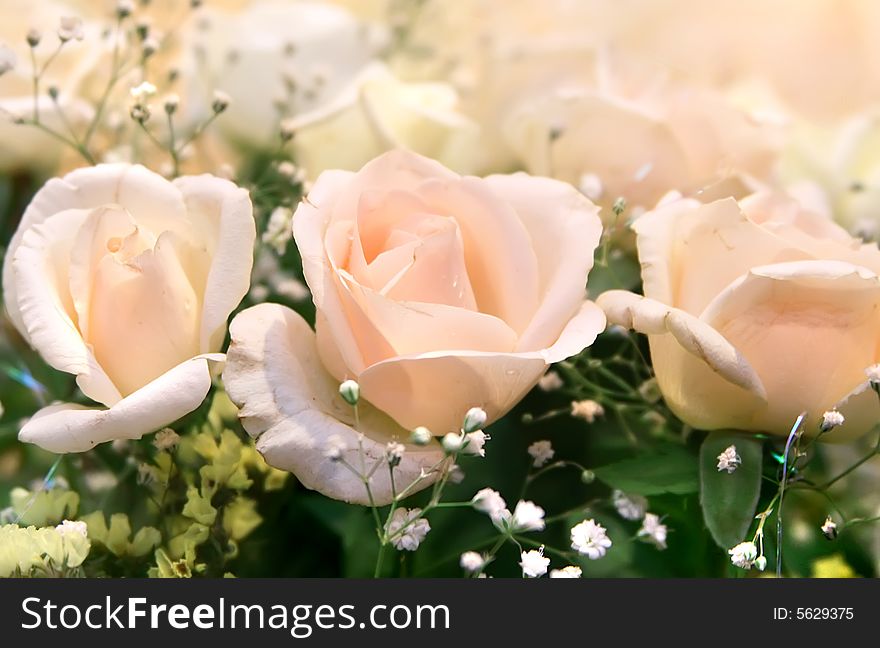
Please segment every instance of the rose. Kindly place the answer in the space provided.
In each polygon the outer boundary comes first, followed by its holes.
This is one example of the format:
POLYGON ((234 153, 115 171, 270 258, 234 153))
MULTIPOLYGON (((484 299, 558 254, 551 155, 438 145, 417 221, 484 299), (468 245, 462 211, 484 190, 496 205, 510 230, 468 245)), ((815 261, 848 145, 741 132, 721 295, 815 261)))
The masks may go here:
POLYGON ((870 429, 880 417, 876 396, 869 387, 864 370, 878 361, 878 332, 880 325, 880 254, 875 244, 862 244, 828 219, 805 209, 789 197, 760 192, 738 202, 728 198, 705 204, 692 200, 677 200, 643 216, 634 223, 644 286, 644 297, 623 291, 607 291, 597 299, 610 321, 648 334, 653 364, 660 389, 673 412, 690 425, 704 429, 732 428, 786 435, 801 411, 808 413, 809 429, 815 433, 825 411, 837 408, 846 420, 835 436, 855 437, 870 429))
POLYGON ((172 183, 140 166, 115 164, 77 170, 60 179, 50 180, 34 197, 12 239, 3 265, 3 286, 6 309, 13 324, 51 367, 76 375, 81 392, 109 409, 92 409, 73 404, 55 404, 38 411, 21 430, 19 438, 55 452, 79 452, 111 439, 136 438, 165 426, 199 406, 212 384, 207 359, 223 359, 215 354, 224 341, 227 318, 248 290, 255 230, 248 193, 225 180, 206 175, 179 178, 172 183))
MULTIPOLYGON (((360 426, 368 467, 381 458, 389 439, 405 440, 416 426, 427 426, 436 437, 458 430, 468 408, 482 407, 493 422, 515 405, 544 373, 549 364, 573 355, 592 343, 605 321, 600 309, 585 299, 586 278, 602 231, 595 206, 568 184, 521 174, 463 178, 432 161, 411 153, 395 150, 372 161, 357 173, 334 171, 323 172, 294 216, 294 234, 317 311, 316 334, 291 310, 275 305, 260 305, 237 315, 230 328, 232 339, 224 380, 231 399, 242 406, 241 420, 270 464, 293 471, 305 485, 342 500, 366 502, 363 482, 326 451, 341 441, 347 447, 347 463, 362 466, 351 411, 335 391, 342 380, 353 379, 360 383, 360 426)), ((396 471, 398 488, 416 479, 442 455, 435 442, 427 448, 409 447, 396 471)), ((378 501, 390 501, 392 492, 387 469, 373 472, 372 495, 378 501)))
POLYGON ((630 206, 650 209, 671 189, 691 195, 723 182, 722 195, 746 195, 747 178, 768 178, 774 161, 780 133, 776 125, 741 110, 716 91, 665 80, 663 70, 623 57, 613 57, 603 52, 553 48, 525 54, 517 65, 508 64, 508 90, 496 98, 506 105, 494 119, 501 125, 503 139, 529 172, 552 176, 579 186, 587 195, 607 208, 622 196, 630 206))
POLYGON ((223 3, 216 9, 206 6, 188 38, 194 43, 192 60, 183 63, 184 75, 191 85, 182 91, 190 100, 190 110, 198 115, 198 96, 202 96, 203 112, 209 109, 213 89, 220 89, 231 97, 230 105, 216 125, 231 139, 251 149, 257 147, 277 149, 279 116, 288 118, 332 105, 376 56, 382 40, 369 26, 341 7, 315 0, 292 2, 280 0, 253 0, 249 2, 223 3), (206 85, 205 77, 216 80, 206 85))
POLYGON ((296 134, 292 144, 296 161, 314 178, 326 169, 356 170, 381 153, 394 148, 406 148, 432 158, 461 173, 472 172, 481 165, 481 148, 478 144, 479 127, 459 111, 457 93, 449 84, 437 82, 404 83, 395 77, 383 64, 368 66, 333 103, 285 121, 285 126, 296 134))

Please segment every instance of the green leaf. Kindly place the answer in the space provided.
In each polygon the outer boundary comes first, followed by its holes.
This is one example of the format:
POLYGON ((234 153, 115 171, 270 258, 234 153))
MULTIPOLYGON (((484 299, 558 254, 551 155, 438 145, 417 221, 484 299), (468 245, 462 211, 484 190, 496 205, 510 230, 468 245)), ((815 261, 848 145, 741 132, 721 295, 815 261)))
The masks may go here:
POLYGON ((717 431, 709 434, 703 442, 700 452, 700 499, 705 523, 715 541, 720 547, 728 549, 743 541, 754 518, 760 493, 762 466, 762 442, 753 436, 747 436, 729 431, 717 431), (741 459, 741 463, 734 472, 719 471, 717 467, 719 455, 731 445, 735 446, 736 452, 741 459))
POLYGON ((699 488, 698 463, 696 457, 682 447, 669 445, 657 451, 644 454, 640 456, 593 469, 596 476, 607 485, 631 494, 652 495, 667 493, 682 495, 696 492, 699 488))

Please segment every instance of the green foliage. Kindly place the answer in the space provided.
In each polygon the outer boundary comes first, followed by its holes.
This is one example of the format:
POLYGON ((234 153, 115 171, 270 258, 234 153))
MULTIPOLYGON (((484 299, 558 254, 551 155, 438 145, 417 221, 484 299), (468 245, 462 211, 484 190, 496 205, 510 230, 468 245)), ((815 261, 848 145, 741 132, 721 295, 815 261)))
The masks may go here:
POLYGON ((706 524, 715 542, 722 548, 727 549, 745 540, 755 515, 761 488, 762 460, 762 442, 753 435, 747 436, 727 431, 719 431, 708 434, 700 449, 700 501, 706 524), (717 468, 718 456, 730 446, 735 446, 742 463, 731 473, 717 468))
POLYGON ((699 487, 699 480, 697 458, 685 449, 671 445, 666 445, 657 449, 635 457, 592 469, 596 477, 612 487, 628 493, 642 495, 657 495, 667 493, 682 495, 696 492, 699 487))

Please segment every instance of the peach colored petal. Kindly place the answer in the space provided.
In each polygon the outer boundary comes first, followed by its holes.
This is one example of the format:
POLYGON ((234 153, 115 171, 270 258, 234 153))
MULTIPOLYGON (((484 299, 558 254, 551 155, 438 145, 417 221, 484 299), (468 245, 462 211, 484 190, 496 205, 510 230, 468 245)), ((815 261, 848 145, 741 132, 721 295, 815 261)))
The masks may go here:
POLYGON ((51 452, 61 453, 86 451, 98 444, 116 439, 136 439, 165 426, 196 409, 203 401, 212 383, 207 360, 222 360, 222 355, 213 355, 190 359, 173 368, 136 392, 119 401, 108 409, 92 409, 74 404, 51 405, 37 412, 19 432, 19 439, 24 442, 33 443, 51 452))
POLYGON ((529 391, 544 373, 548 365, 580 352, 592 343, 605 326, 605 318, 596 305, 586 301, 578 314, 569 322, 553 346, 539 351, 516 353, 493 353, 469 351, 423 353, 389 359, 370 367, 358 377, 363 396, 406 428, 424 425, 438 435, 457 430, 466 411, 472 407, 483 407, 492 422, 501 417, 529 391))
POLYGON ((768 405, 747 429, 784 434, 800 411, 806 411, 814 423, 821 420, 822 413, 831 408, 865 380, 864 368, 878 361, 878 345, 864 341, 876 339, 876 331, 880 329, 880 278, 869 270, 840 261, 803 261, 757 267, 716 297, 700 318, 716 329, 737 348, 760 375, 768 396, 768 405))
MULTIPOLYGON (((369 501, 362 480, 348 469, 343 462, 331 460, 325 453, 337 440, 345 445, 344 462, 361 469, 362 456, 358 450, 358 432, 353 429, 352 409, 338 396, 338 383, 324 369, 316 349, 314 335, 304 320, 291 309, 276 304, 261 304, 237 314, 230 327, 232 340, 223 377, 229 397, 241 407, 240 417, 245 428, 256 440, 257 447, 270 465, 293 472, 304 485, 336 499, 363 504, 369 501)), ((368 470, 377 462, 385 462, 385 444, 392 439, 405 441, 410 433, 364 401, 359 406, 360 430, 363 434, 363 466, 368 470)), ((408 445, 400 464, 395 470, 395 482, 398 490, 419 479, 418 490, 431 484, 437 473, 419 477, 443 460, 444 454, 435 441, 428 448, 408 445)), ((388 467, 375 470, 371 483, 372 496, 377 504, 388 504, 393 497, 388 467)))
MULTIPOLYGON (((51 179, 37 192, 23 215, 20 224, 9 245, 3 271, 3 288, 7 304, 15 304, 17 287, 12 279, 10 261, 24 233, 33 226, 41 223, 51 216, 65 210, 76 209, 87 209, 110 204, 118 205, 129 211, 137 222, 150 231, 157 233, 171 229, 184 235, 188 234, 184 205, 179 194, 167 180, 139 165, 115 164, 102 164, 97 166, 78 169, 61 178, 51 179)), ((13 307, 9 311, 10 318, 18 329, 23 331, 23 324, 17 310, 13 307)))
POLYGON ((766 402, 766 393, 759 376, 741 353, 717 331, 694 316, 656 301, 626 291, 612 290, 599 295, 597 303, 606 313, 608 321, 649 335, 652 362, 659 385, 670 408, 685 421, 704 430, 722 427, 739 427, 745 430, 766 402))
POLYGON ((418 194, 427 204, 432 213, 453 217, 459 225, 464 243, 465 259, 471 286, 479 311, 504 319, 516 333, 522 333, 528 325, 538 305, 538 265, 528 232, 511 206, 479 178, 465 177, 456 181, 426 180, 417 189, 418 194))
POLYGON ((253 249, 256 233, 252 205, 247 191, 226 180, 208 175, 180 177, 173 184, 180 192, 186 205, 188 218, 196 233, 192 242, 198 243, 198 250, 204 249, 211 260, 204 286, 195 285, 196 294, 202 295, 202 318, 200 330, 200 351, 205 352, 219 349, 225 336, 227 319, 248 291, 253 260, 253 249))
POLYGON ((519 339, 516 351, 529 351, 543 348, 552 344, 566 324, 583 302, 587 276, 593 266, 593 256, 602 235, 602 225, 598 215, 600 209, 569 184, 546 178, 539 178, 518 173, 511 175, 494 175, 484 179, 488 186, 512 206, 528 232, 537 262, 539 282, 539 305, 528 326, 519 339))
POLYGON ((92 272, 93 290, 90 303, 89 334, 86 341, 91 344, 97 359, 122 395, 131 394, 184 360, 199 354, 199 330, 201 315, 199 298, 179 261, 185 252, 172 232, 166 232, 159 237, 153 249, 149 249, 130 259, 116 258, 112 255, 102 257, 92 272))
POLYGON ((77 383, 87 396, 106 405, 112 405, 122 398, 118 390, 97 362, 93 352, 85 343, 77 327, 77 316, 69 288, 68 258, 79 227, 89 218, 90 210, 64 210, 43 220, 22 233, 14 251, 10 250, 4 266, 6 279, 17 288, 13 294, 6 292, 6 302, 10 314, 17 313, 20 329, 29 343, 37 349, 45 361, 56 369, 77 375, 77 383))

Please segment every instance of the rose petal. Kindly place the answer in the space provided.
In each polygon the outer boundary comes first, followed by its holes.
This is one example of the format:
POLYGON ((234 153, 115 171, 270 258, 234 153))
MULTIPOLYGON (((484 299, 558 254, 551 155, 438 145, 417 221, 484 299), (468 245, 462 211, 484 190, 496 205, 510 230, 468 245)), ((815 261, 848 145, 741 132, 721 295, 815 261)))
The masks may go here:
POLYGON ((202 319, 200 333, 200 352, 219 349, 225 335, 227 319, 248 291, 253 260, 253 246, 256 234, 252 205, 247 191, 226 180, 208 175, 180 177, 173 184, 182 194, 190 221, 198 233, 196 240, 203 245, 212 261, 203 290, 201 286, 194 286, 197 294, 203 294, 202 319))
POLYGON ((491 190, 511 204, 528 232, 538 265, 540 305, 519 340, 516 351, 527 351, 540 349, 550 345, 582 303, 588 274, 593 265, 593 254, 602 235, 602 225, 598 215, 599 209, 569 184, 545 178, 539 178, 519 173, 511 175, 488 176, 485 180, 491 190))
POLYGON ((813 422, 820 421, 823 414, 865 380, 864 368, 878 361, 876 345, 864 343, 880 330, 880 279, 870 270, 841 261, 803 261, 757 267, 716 297, 700 317, 739 349, 761 378, 768 395, 768 405, 747 428, 784 435, 800 411, 806 411, 813 422))
MULTIPOLYGON (((229 397, 241 407, 240 417, 245 428, 257 441, 257 448, 271 465, 293 472, 304 485, 336 499, 363 504, 370 503, 362 480, 340 461, 333 461, 326 455, 336 436, 345 446, 343 457, 348 465, 369 470, 377 461, 384 462, 385 444, 392 439, 404 441, 410 434, 366 402, 359 404, 360 431, 363 435, 363 460, 358 448, 358 432, 353 427, 352 409, 338 396, 338 383, 325 371, 317 354, 314 335, 306 322, 291 309, 275 304, 261 304, 237 314, 229 328, 232 339, 223 376, 229 397)), ((398 491, 419 479, 418 490, 431 484, 437 473, 420 479, 420 475, 443 460, 443 452, 435 442, 428 447, 408 446, 400 464, 395 469, 395 484, 398 491)), ((375 504, 387 504, 394 498, 388 470, 380 468, 372 475, 371 490, 375 504)))
POLYGON ((649 335, 652 362, 660 388, 667 403, 674 412, 692 425, 705 429, 715 429, 719 427, 740 427, 746 430, 756 414, 766 403, 766 392, 758 375, 741 353, 717 331, 694 316, 656 301, 626 291, 612 290, 599 295, 597 303, 606 313, 608 321, 649 335))
POLYGON ((222 360, 222 355, 214 354, 185 361, 134 393, 119 401, 108 409, 92 409, 74 404, 59 404, 44 408, 35 414, 19 432, 19 439, 24 442, 33 443, 51 452, 61 453, 86 451, 98 444, 116 439, 136 439, 165 426, 194 410, 202 403, 212 383, 207 360, 222 360))
POLYGON ((553 345, 539 351, 516 353, 495 353, 468 351, 424 353, 394 358, 373 365, 358 377, 363 396, 409 430, 422 424, 437 434, 458 430, 468 408, 479 406, 486 411, 490 421, 497 420, 513 407, 536 383, 544 373, 548 365, 580 352, 592 343, 605 326, 605 317, 594 303, 586 302, 578 314, 571 320, 553 345))
POLYGON ((6 302, 10 315, 15 311, 19 321, 17 325, 31 345, 38 349, 44 360, 56 369, 77 375, 77 383, 86 395, 96 401, 111 406, 121 399, 121 394, 97 362, 93 352, 84 342, 76 324, 76 311, 70 294, 67 262, 78 230, 90 214, 90 210, 63 210, 23 232, 14 251, 11 250, 4 267, 6 280, 17 288, 13 294, 6 293, 6 302))
POLYGON ((11 260, 25 232, 59 212, 75 209, 86 209, 112 204, 125 208, 141 226, 157 234, 167 230, 176 231, 182 235, 188 235, 185 208, 178 191, 163 177, 139 165, 115 164, 102 164, 75 170, 63 177, 49 180, 35 195, 22 217, 21 222, 9 245, 3 272, 3 288, 10 318, 20 331, 25 330, 17 307, 17 287, 12 277, 11 260))

